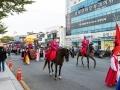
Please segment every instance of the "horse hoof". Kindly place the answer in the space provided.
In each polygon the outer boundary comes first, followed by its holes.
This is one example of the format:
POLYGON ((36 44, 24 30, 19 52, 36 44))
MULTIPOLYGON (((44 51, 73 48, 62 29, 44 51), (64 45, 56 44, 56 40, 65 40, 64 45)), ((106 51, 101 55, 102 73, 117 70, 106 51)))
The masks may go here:
POLYGON ((49 72, 49 76, 52 76, 54 74, 50 73, 49 72))
POLYGON ((61 81, 62 77, 61 76, 58 77, 61 81))
POLYGON ((54 80, 57 80, 57 77, 55 77, 54 80))
POLYGON ((76 65, 77 66, 78 66, 77 62, 76 65))

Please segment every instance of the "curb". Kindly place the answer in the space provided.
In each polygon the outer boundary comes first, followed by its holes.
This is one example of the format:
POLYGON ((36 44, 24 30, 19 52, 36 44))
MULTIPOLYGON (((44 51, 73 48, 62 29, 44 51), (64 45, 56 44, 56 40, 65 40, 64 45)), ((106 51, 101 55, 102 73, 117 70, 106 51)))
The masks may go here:
POLYGON ((21 80, 19 81, 22 86, 24 89, 25 90, 31 90, 28 85, 23 81, 25 80, 21 80))
MULTIPOLYGON (((24 80, 19 80, 21 81, 17 80, 21 85, 22 86, 24 90, 31 90, 27 84, 26 84, 24 80)), ((15 74, 13 73, 13 69, 11 69, 8 67, 15 77, 16 77, 15 74)), ((8 66, 8 65, 7 64, 7 66, 8 66)), ((16 78, 16 79, 17 79, 18 78, 16 78)))

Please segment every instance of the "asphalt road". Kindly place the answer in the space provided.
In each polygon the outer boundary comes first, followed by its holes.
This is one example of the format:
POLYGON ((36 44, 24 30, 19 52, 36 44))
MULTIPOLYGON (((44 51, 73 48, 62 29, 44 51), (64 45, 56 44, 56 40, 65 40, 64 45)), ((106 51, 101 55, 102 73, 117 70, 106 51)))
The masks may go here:
MULTIPOLYGON (((18 67, 21 66, 22 68, 24 81, 26 82, 31 89, 32 90, 115 90, 115 87, 110 88, 105 86, 104 81, 108 68, 109 68, 110 60, 111 59, 107 58, 102 59, 96 58, 97 65, 95 69, 93 69, 93 63, 91 59, 90 62, 90 70, 87 69, 86 60, 85 58, 84 60, 85 67, 83 68, 81 65, 80 58, 79 60, 79 64, 80 65, 76 66, 76 56, 74 59, 70 58, 69 62, 64 62, 64 64, 62 68, 62 80, 54 80, 54 78, 49 76, 47 67, 43 72, 43 68, 44 60, 39 60, 41 61, 37 62, 34 60, 32 60, 30 65, 25 65, 22 61, 20 57, 21 56, 16 56, 12 55, 11 58, 13 60, 14 64, 14 74, 15 74, 18 67)), ((10 60, 10 57, 8 57, 8 60, 10 60)))

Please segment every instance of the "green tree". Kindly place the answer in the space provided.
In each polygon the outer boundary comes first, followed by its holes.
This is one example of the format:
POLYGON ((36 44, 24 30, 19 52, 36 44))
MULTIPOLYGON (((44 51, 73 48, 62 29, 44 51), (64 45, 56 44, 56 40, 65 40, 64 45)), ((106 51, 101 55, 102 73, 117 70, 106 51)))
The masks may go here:
POLYGON ((0 23, 0 34, 3 34, 7 32, 6 30, 7 28, 4 24, 0 23))
POLYGON ((31 0, 0 0, 0 19, 1 19, 9 15, 9 14, 13 15, 15 13, 21 13, 27 10, 25 8, 24 6, 28 4, 32 4, 34 2, 31 0))
MULTIPOLYGON (((0 0, 0 20, 1 21, 1 19, 2 19, 10 15, 11 14, 12 15, 16 13, 18 13, 18 14, 23 12, 26 11, 25 6, 26 5, 31 4, 35 1, 29 0, 0 0)), ((5 33, 7 28, 2 24, 1 23, 1 22, 0 21, 0 35, 1 34, 5 33)))
POLYGON ((14 40, 14 38, 10 36, 4 36, 1 38, 0 39, 2 43, 7 43, 14 40))

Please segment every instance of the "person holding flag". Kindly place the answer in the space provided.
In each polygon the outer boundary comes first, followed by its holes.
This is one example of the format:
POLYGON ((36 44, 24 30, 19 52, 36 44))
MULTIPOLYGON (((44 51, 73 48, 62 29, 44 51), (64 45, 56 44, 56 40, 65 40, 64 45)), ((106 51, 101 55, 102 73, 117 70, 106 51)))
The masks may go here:
POLYGON ((118 24, 116 24, 116 33, 115 40, 114 45, 115 43, 114 48, 112 52, 111 62, 110 67, 108 71, 107 75, 105 79, 105 84, 110 87, 115 86, 118 80, 120 71, 119 70, 119 61, 118 61, 120 53, 120 26, 119 28, 118 24))

